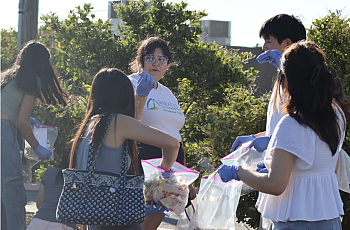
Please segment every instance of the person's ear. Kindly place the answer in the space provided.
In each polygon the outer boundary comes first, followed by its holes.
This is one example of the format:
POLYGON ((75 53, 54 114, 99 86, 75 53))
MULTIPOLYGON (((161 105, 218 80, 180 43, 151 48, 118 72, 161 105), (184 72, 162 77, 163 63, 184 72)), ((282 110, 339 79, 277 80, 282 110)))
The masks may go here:
POLYGON ((292 43, 293 45, 293 43, 290 38, 286 38, 285 41, 285 43, 286 47, 290 46, 292 43))
POLYGON ((138 66, 141 66, 141 64, 139 56, 138 55, 136 59, 137 59, 138 66))

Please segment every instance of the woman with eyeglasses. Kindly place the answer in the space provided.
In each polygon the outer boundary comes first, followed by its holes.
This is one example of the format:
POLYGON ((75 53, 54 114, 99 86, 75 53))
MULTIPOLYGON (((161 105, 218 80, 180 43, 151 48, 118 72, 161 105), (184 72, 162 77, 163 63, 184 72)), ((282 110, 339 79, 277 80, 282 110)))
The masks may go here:
MULTIPOLYGON (((291 45, 287 48, 282 57, 277 85, 277 97, 280 99, 282 94, 284 95, 283 105, 284 115, 277 124, 267 148, 264 162, 268 171, 267 173, 261 173, 244 168, 238 165, 229 166, 225 165, 219 168, 218 173, 223 181, 240 180, 255 189, 264 193, 258 206, 258 210, 263 217, 273 220, 275 230, 290 229, 341 230, 341 224, 340 215, 344 215, 343 204, 339 192, 335 170, 339 154, 345 135, 345 116, 341 114, 342 109, 334 101, 334 93, 339 86, 335 85, 333 69, 326 65, 326 58, 324 53, 316 44, 306 41, 301 41, 291 45)), ((345 114, 349 112, 347 106, 345 114)))
MULTIPOLYGON (((137 53, 137 57, 129 64, 135 73, 129 76, 129 78, 133 84, 136 92, 136 96, 135 100, 136 106, 136 118, 145 124, 161 130, 178 139, 180 146, 176 161, 184 165, 186 164, 180 131, 185 122, 185 117, 174 94, 165 86, 159 82, 164 76, 172 62, 172 56, 169 48, 166 42, 159 37, 150 37, 140 42, 140 45, 137 53)), ((164 218, 164 214, 160 211, 152 209, 152 205, 147 211, 148 216, 143 224, 144 230, 156 230, 164 218)), ((162 153, 160 148, 142 143, 138 143, 139 155, 139 160, 144 159, 160 158, 162 153)), ((142 173, 142 168, 139 161, 139 169, 142 173)), ((191 194, 195 196, 194 189, 191 194)))

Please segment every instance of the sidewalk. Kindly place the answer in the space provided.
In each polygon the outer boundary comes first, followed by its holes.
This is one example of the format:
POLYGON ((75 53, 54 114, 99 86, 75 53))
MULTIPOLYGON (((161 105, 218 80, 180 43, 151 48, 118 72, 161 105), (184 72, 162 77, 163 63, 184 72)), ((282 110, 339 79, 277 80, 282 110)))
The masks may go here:
MULTIPOLYGON (((36 185, 30 185, 26 184, 25 186, 27 194, 27 199, 26 212, 29 213, 35 213, 37 210, 36 206, 36 202, 38 191, 38 186, 36 185)), ((174 217, 165 217, 163 221, 159 227, 158 230, 175 230, 177 223, 177 219, 174 217)), ((237 223, 236 224, 235 229, 238 230, 254 230, 251 228, 249 228, 237 223)))

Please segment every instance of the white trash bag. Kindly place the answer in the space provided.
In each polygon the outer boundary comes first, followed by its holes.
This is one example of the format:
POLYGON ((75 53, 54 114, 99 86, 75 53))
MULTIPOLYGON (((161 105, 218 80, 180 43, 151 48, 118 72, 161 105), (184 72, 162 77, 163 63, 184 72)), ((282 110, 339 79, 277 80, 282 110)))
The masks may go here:
POLYGON ((193 217, 190 222, 190 229, 213 230, 235 230, 236 212, 241 193, 243 183, 240 181, 236 181, 234 180, 226 183, 221 180, 219 175, 216 170, 215 172, 207 177, 202 178, 199 192, 197 196, 197 208, 195 212, 193 217))

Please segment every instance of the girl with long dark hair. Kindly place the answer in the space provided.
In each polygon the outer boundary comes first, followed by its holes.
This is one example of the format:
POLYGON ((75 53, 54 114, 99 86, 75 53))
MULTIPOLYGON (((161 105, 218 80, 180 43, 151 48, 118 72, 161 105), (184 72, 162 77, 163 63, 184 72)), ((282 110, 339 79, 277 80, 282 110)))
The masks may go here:
MULTIPOLYGON (((135 105, 134 90, 132 84, 126 75, 122 71, 112 68, 110 69, 106 68, 99 71, 94 77, 89 97, 87 112, 83 121, 75 136, 70 156, 70 168, 86 169, 90 142, 94 142, 94 146, 98 146, 103 143, 97 158, 95 170, 114 173, 119 173, 121 169, 122 154, 125 146, 128 142, 129 148, 128 164, 129 166, 128 173, 134 175, 138 175, 137 147, 135 141, 149 144, 158 147, 162 149, 162 160, 160 167, 166 170, 170 170, 178 154, 179 143, 177 139, 164 132, 146 125, 135 119, 135 105), (115 114, 110 122, 105 139, 102 138, 107 125, 107 121, 111 114, 115 114)), ((141 223, 128 226, 111 227, 105 226, 89 226, 89 229, 137 230, 142 229, 141 223)))
POLYGON ((49 160, 52 152, 45 147, 40 145, 33 133, 29 121, 30 117, 37 99, 43 104, 54 105, 60 104, 65 107, 68 94, 61 88, 58 76, 50 62, 50 52, 44 45, 36 41, 29 41, 21 49, 13 66, 1 73, 1 159, 1 197, 2 209, 1 220, 3 229, 12 229, 21 230, 26 228, 26 216, 25 207, 27 200, 23 181, 22 168, 22 162, 16 132, 17 126, 23 137, 40 157, 41 160, 49 160))
POLYGON ((301 229, 336 230, 341 229, 340 215, 344 214, 342 201, 339 192, 335 170, 339 154, 345 135, 345 123, 340 111, 334 103, 335 83, 331 69, 327 66, 324 52, 313 42, 301 41, 290 45, 282 56, 278 85, 278 92, 282 91, 284 95, 283 106, 285 114, 278 123, 273 133, 266 152, 265 163, 268 173, 260 173, 245 169, 239 166, 220 166, 219 171, 221 179, 226 182, 233 179, 242 181, 255 189, 264 193, 258 206, 258 211, 266 218, 271 219, 274 223, 274 229, 301 229))

